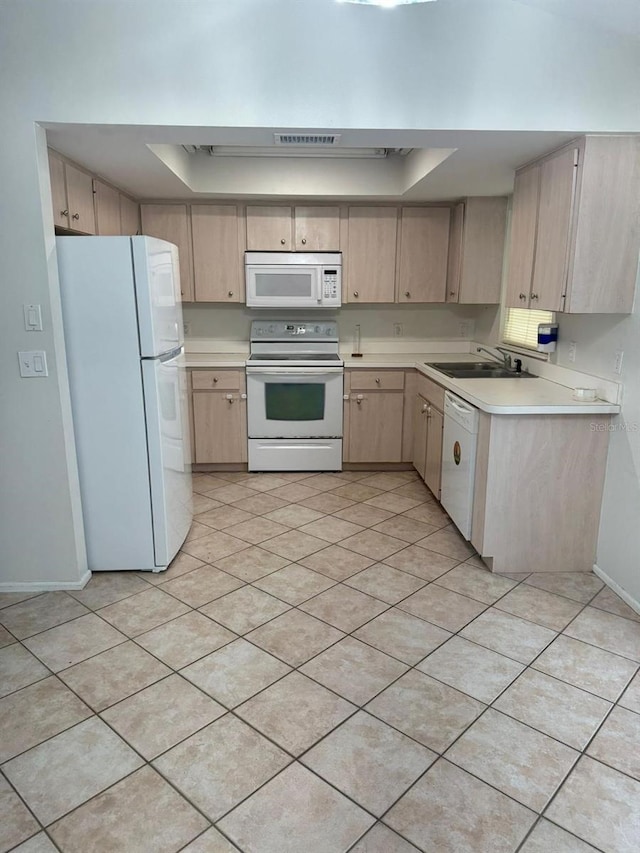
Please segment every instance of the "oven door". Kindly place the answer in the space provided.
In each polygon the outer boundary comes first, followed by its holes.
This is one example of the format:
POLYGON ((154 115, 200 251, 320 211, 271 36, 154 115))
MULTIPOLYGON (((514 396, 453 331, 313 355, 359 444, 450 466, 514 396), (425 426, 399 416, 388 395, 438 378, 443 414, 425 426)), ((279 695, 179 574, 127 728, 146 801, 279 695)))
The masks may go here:
POLYGON ((317 265, 297 265, 291 264, 275 265, 255 265, 247 264, 246 269, 246 306, 257 308, 303 308, 322 307, 321 272, 322 268, 317 265))
POLYGON ((247 391, 248 433, 250 438, 338 438, 342 436, 343 404, 343 367, 305 368, 247 367, 247 391))

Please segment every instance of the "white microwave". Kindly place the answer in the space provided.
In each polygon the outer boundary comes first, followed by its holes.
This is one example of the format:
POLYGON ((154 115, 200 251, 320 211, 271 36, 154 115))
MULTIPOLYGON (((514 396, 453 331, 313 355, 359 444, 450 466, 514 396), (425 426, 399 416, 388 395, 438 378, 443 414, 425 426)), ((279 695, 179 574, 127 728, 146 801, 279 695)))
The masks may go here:
POLYGON ((246 306, 256 308, 304 308, 336 308, 341 306, 341 285, 342 257, 340 253, 269 253, 245 252, 246 306))

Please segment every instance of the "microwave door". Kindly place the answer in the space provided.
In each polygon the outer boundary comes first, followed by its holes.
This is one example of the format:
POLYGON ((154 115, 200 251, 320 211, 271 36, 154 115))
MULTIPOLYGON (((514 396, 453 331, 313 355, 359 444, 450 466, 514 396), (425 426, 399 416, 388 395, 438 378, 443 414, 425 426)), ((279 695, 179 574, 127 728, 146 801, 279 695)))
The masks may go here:
POLYGON ((246 266, 247 283, 247 306, 252 307, 275 308, 312 307, 321 305, 321 276, 317 267, 288 265, 283 267, 258 265, 260 266, 246 266))

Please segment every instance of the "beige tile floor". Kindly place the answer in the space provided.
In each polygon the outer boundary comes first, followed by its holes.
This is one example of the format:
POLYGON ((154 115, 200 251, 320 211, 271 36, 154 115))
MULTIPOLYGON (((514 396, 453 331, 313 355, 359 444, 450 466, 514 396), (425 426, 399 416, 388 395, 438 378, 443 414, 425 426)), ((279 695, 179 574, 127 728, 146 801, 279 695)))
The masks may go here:
POLYGON ((165 574, 97 574, 83 591, 0 595, 0 852, 41 853, 234 853, 516 853, 631 853, 640 847, 640 618, 594 576, 568 573, 497 576, 487 571, 413 472, 336 474, 220 474, 194 476, 196 521, 181 552, 165 574))

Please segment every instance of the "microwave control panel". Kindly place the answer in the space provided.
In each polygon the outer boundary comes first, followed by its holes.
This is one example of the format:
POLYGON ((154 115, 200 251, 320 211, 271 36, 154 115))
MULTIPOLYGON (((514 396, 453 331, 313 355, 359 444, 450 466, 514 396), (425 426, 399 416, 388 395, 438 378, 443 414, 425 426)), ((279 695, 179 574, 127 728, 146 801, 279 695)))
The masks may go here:
POLYGON ((325 268, 323 271, 323 299, 336 299, 338 296, 338 270, 334 268, 334 269, 325 268))

